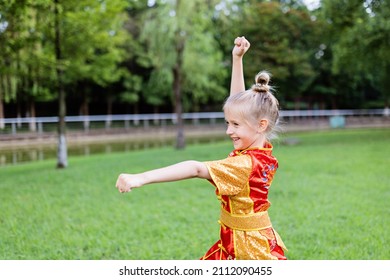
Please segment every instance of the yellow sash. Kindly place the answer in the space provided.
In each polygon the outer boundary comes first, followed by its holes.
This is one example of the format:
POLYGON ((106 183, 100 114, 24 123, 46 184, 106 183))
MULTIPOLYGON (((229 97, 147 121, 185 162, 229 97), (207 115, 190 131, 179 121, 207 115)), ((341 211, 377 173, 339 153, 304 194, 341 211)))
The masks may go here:
POLYGON ((233 229, 245 231, 249 231, 260 230, 272 227, 272 225, 268 215, 268 211, 259 212, 251 214, 246 214, 242 215, 236 214, 232 214, 225 210, 226 209, 221 208, 220 219, 221 223, 230 228, 233 229))
MULTIPOLYGON (((220 218, 220 222, 224 225, 232 229, 244 231, 254 231, 266 229, 272 227, 272 225, 267 211, 265 211, 249 214, 232 214, 225 210, 226 209, 221 208, 220 218)), ((283 248, 283 249, 287 250, 287 249, 282 240, 277 232, 273 229, 276 239, 277 244, 283 248)))

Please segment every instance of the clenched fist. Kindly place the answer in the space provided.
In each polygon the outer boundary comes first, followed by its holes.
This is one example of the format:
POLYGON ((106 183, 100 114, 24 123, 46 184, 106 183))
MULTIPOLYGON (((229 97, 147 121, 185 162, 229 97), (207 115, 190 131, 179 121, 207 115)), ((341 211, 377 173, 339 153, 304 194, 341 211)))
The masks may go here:
POLYGON ((243 36, 241 37, 236 37, 234 41, 234 47, 232 51, 233 56, 235 56, 242 57, 247 51, 250 47, 250 42, 243 36))
POLYGON ((120 174, 116 182, 116 187, 120 193, 130 192, 133 188, 137 188, 142 186, 144 184, 142 178, 141 179, 142 176, 138 174, 135 175, 131 174, 120 174))

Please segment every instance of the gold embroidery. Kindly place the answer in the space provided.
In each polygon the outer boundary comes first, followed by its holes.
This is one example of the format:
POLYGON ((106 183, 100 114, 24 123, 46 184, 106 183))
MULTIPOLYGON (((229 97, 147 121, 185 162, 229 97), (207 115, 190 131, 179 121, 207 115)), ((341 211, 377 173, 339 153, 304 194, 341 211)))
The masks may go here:
POLYGON ((213 161, 209 162, 205 162, 214 183, 218 189, 219 195, 234 195, 242 191, 242 189, 246 187, 249 177, 251 170, 252 165, 250 156, 246 155, 242 155, 244 156, 229 157, 223 160, 213 161))
POLYGON ((236 259, 239 260, 251 259, 264 260, 275 260, 278 258, 271 254, 269 244, 267 238, 261 235, 259 231, 235 231, 235 235, 236 251, 236 259))

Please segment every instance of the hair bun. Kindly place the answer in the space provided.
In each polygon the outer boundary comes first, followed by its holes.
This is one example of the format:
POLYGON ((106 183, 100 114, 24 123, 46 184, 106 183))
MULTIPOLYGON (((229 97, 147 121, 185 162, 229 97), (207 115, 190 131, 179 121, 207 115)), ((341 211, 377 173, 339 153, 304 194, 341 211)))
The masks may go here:
POLYGON ((259 93, 266 93, 270 90, 270 86, 268 84, 270 80, 270 75, 269 73, 265 71, 262 71, 258 73, 255 78, 255 83, 252 87, 252 90, 259 93))

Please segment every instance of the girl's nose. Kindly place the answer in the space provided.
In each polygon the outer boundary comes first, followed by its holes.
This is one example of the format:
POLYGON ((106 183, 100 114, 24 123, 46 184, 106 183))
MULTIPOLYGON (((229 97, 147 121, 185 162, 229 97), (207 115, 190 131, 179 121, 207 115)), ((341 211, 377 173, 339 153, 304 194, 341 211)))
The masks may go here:
POLYGON ((233 134, 232 133, 231 128, 230 130, 230 126, 228 126, 226 130, 226 134, 229 135, 233 134))

